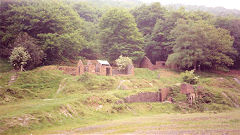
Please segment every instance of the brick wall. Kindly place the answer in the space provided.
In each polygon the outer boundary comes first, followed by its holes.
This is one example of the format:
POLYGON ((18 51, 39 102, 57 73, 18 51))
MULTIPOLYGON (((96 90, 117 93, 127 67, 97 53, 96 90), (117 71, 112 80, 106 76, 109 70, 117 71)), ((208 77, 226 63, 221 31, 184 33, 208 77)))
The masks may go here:
POLYGON ((164 88, 159 90, 160 92, 160 101, 162 102, 168 99, 167 98, 167 97, 170 91, 169 88, 164 88))
POLYGON ((132 95, 125 98, 124 101, 126 103, 142 102, 159 102, 160 100, 159 92, 145 92, 143 93, 139 93, 136 95, 132 95))
POLYGON ((155 65, 151 63, 151 61, 145 56, 141 62, 140 63, 140 68, 147 68, 151 70, 153 70, 161 68, 165 68, 165 61, 156 61, 156 64, 155 65))
POLYGON ((112 67, 111 66, 107 66, 104 65, 100 66, 100 72, 97 74, 103 75, 107 75, 112 76, 112 67), (107 70, 109 70, 109 74, 107 74, 107 70))
POLYGON ((140 68, 147 68, 151 70, 153 70, 153 65, 149 59, 145 56, 140 63, 140 68))
POLYGON ((82 75, 84 72, 84 66, 81 60, 80 59, 77 65, 77 68, 76 75, 82 75))

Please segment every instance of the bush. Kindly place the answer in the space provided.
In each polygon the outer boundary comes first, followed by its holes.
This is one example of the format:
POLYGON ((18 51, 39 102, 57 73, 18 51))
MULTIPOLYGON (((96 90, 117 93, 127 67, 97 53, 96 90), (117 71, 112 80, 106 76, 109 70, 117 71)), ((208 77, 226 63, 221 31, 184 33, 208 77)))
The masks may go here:
POLYGON ((128 57, 119 56, 119 57, 116 61, 116 63, 118 67, 119 70, 122 71, 120 70, 125 70, 128 65, 131 64, 132 64, 132 60, 128 57))
POLYGON ((20 33, 15 40, 12 46, 15 47, 24 47, 31 57, 31 58, 25 66, 25 68, 30 69, 32 69, 40 65, 44 59, 45 55, 43 51, 39 46, 38 43, 37 39, 34 38, 30 36, 26 33, 20 33))
POLYGON ((15 69, 20 69, 20 67, 22 71, 22 68, 27 64, 27 60, 28 62, 31 58, 31 57, 24 47, 15 47, 12 52, 10 58, 9 56, 10 62, 13 66, 15 69))
POLYGON ((190 70, 192 71, 185 71, 185 72, 180 74, 183 81, 184 82, 192 84, 197 84, 199 80, 199 76, 197 76, 194 74, 194 70, 190 70))

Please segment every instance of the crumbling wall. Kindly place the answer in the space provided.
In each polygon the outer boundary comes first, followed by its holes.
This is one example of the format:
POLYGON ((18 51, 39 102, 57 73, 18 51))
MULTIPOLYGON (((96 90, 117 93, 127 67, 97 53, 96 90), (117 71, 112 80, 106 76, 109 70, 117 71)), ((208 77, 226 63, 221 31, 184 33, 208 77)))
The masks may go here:
POLYGON ((76 75, 82 75, 84 72, 84 66, 81 60, 80 59, 77 65, 77 68, 76 75))
POLYGON ((75 77, 77 69, 76 67, 64 66, 60 66, 56 69, 63 71, 64 74, 67 74, 74 75, 75 77))
POLYGON ((132 95, 125 98, 124 101, 126 103, 142 102, 158 102, 160 101, 160 97, 159 92, 146 92, 142 93, 138 93, 137 95, 132 95))
POLYGON ((145 56, 144 57, 140 63, 140 68, 147 68, 151 70, 153 70, 153 65, 149 59, 145 56))
POLYGON ((160 101, 162 102, 168 99, 167 98, 167 97, 170 91, 170 89, 168 88, 164 88, 159 90, 160 92, 160 101))
POLYGON ((153 69, 158 69, 167 67, 165 65, 165 61, 156 61, 156 63, 157 64, 153 65, 153 69))
POLYGON ((183 94, 187 94, 194 93, 194 89, 192 85, 191 84, 183 83, 182 83, 180 87, 180 92, 183 94))
POLYGON ((127 67, 126 72, 127 75, 134 75, 134 66, 131 64, 130 63, 127 67))
POLYGON ((115 75, 134 75, 134 65, 130 64, 125 68, 127 69, 123 70, 118 70, 117 66, 116 68, 115 66, 112 70, 112 74, 115 75))
POLYGON ((149 59, 145 56, 140 63, 140 68, 147 68, 151 70, 153 70, 161 68, 166 68, 165 63, 165 61, 156 61, 156 64, 155 65, 151 63, 153 62, 149 61, 151 60, 149 59))
POLYGON ((113 67, 109 66, 102 65, 100 68, 100 72, 98 74, 102 75, 106 75, 112 76, 112 68, 113 67), (107 74, 107 70, 109 70, 109 73, 107 74))

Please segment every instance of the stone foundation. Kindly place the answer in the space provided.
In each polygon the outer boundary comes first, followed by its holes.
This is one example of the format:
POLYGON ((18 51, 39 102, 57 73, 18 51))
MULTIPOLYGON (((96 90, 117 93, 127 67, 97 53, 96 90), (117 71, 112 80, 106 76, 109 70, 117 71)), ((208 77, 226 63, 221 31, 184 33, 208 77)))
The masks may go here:
POLYGON ((159 92, 146 92, 142 93, 138 93, 137 95, 132 95, 125 98, 124 101, 126 103, 142 102, 159 102, 160 100, 160 96, 159 92))

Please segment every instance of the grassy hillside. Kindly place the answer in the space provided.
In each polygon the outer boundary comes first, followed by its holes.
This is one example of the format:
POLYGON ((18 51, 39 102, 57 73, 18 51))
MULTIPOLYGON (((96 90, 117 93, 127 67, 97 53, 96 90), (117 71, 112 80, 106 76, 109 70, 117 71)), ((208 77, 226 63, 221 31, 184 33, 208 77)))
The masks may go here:
POLYGON ((16 73, 10 72, 0 73, 0 134, 24 134, 31 133, 38 134, 55 132, 59 130, 67 130, 96 123, 96 122, 145 115, 165 113, 180 113, 206 111, 220 112, 226 110, 231 110, 235 108, 234 104, 240 103, 240 85, 233 81, 233 76, 226 76, 209 73, 199 73, 200 77, 200 85, 206 89, 205 92, 209 94, 210 103, 197 105, 190 108, 184 108, 178 104, 160 103, 136 103, 126 104, 128 103, 118 104, 117 102, 125 97, 141 92, 149 91, 154 92, 160 88, 177 86, 176 84, 181 83, 182 81, 178 72, 164 69, 155 71, 151 71, 147 69, 135 69, 135 76, 99 76, 91 74, 85 74, 81 76, 72 76, 64 74, 60 71, 56 70, 50 70, 51 68, 43 67, 30 71, 17 73, 17 79, 9 87, 8 83, 11 77, 16 73), (121 87, 119 87, 120 82, 124 82, 121 87))
POLYGON ((12 70, 12 66, 10 64, 7 59, 0 58, 0 73, 7 72, 11 70, 12 70))

